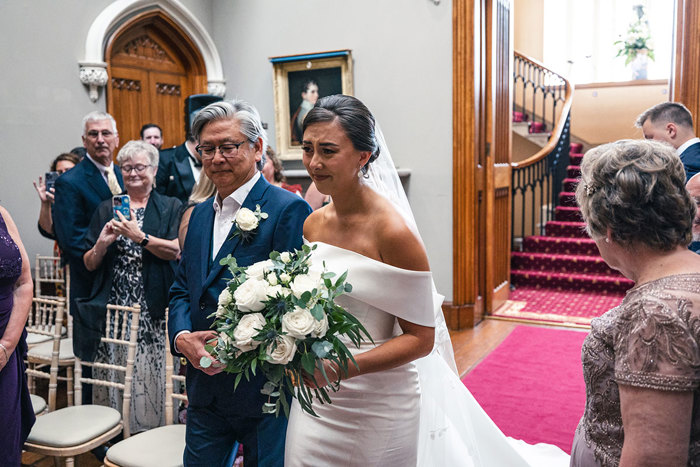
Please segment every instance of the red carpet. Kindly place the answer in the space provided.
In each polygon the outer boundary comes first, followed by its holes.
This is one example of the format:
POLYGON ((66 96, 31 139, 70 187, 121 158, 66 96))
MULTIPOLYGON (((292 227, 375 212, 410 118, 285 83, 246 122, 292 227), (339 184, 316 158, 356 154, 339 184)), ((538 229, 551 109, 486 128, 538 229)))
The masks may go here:
POLYGON ((518 326, 503 342, 462 380, 489 416, 506 435, 532 444, 542 442, 556 445, 570 454, 574 433, 585 406, 585 386, 583 380, 580 354, 585 332, 524 326, 518 326))

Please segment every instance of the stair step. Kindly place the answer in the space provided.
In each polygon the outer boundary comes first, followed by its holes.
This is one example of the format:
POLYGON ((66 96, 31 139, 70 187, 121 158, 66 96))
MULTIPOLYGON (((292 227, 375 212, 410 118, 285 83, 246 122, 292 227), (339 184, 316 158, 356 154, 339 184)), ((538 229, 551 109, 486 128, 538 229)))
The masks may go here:
POLYGON ((577 207, 559 206, 555 208, 555 221, 574 222, 581 222, 582 220, 580 209, 576 206, 577 207))
POLYGON ((562 254, 519 252, 513 252, 511 256, 511 264, 512 270, 523 270, 566 273, 594 274, 617 277, 621 277, 619 272, 610 269, 600 256, 593 256, 562 254))
POLYGON ((574 152, 570 153, 570 164, 580 166, 583 157, 583 153, 572 153, 574 152))
POLYGON ((556 237, 581 238, 589 238, 585 230, 585 222, 550 221, 548 221, 545 226, 545 231, 547 236, 556 237))
POLYGON ((542 236, 531 236, 525 238, 523 242, 523 252, 577 255, 598 256, 599 252, 595 243, 591 238, 570 238, 542 236))
POLYGON ((576 178, 565 178, 563 181, 563 191, 574 192, 576 191, 576 187, 580 179, 576 178))
POLYGON ((570 143, 570 152, 575 153, 581 153, 583 149, 583 144, 581 143, 570 143))
POLYGON ((511 273, 511 279, 514 286, 537 286, 544 288, 558 290, 567 290, 585 292, 594 292, 621 293, 634 286, 634 282, 623 277, 615 277, 593 274, 583 274, 557 273, 527 270, 513 270, 511 273))
POLYGON ((559 193, 559 205, 567 207, 578 207, 575 199, 575 192, 565 192, 563 191, 559 193))
POLYGON ((567 178, 577 179, 580 178, 581 174, 580 167, 579 165, 569 165, 567 168, 567 178))

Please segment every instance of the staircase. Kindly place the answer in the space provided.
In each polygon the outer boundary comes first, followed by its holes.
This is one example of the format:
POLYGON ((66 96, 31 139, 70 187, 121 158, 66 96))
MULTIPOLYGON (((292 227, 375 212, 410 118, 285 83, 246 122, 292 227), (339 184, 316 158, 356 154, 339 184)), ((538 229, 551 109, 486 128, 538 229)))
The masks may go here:
POLYGON ((512 164, 512 206, 511 303, 520 303, 519 307, 494 312, 494 316, 500 316, 587 325, 590 319, 619 304, 624 293, 634 283, 608 267, 600 256, 594 241, 588 237, 574 194, 580 175, 580 166, 583 156, 581 143, 570 144, 570 110, 573 89, 568 80, 537 62, 516 52, 514 63, 514 90, 513 131, 522 134, 527 133, 531 139, 540 138, 543 142, 541 150, 523 161, 512 164))

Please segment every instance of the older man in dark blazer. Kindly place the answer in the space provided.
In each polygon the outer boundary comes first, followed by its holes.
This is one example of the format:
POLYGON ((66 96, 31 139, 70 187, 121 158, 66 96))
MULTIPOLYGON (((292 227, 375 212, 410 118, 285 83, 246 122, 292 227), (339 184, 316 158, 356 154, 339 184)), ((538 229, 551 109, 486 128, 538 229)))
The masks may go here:
POLYGON ((120 144, 115 119, 107 113, 96 111, 85 116, 83 120, 83 142, 87 152, 86 157, 71 170, 60 176, 55 183, 55 200, 52 210, 55 234, 62 253, 70 266, 70 306, 74 309, 75 299, 89 296, 92 285, 92 275, 86 270, 82 257, 85 250, 84 245, 85 238, 93 213, 101 202, 123 191, 123 183, 121 171, 113 162, 114 149, 120 144))
POLYGON ((197 138, 205 172, 217 188, 217 195, 195 207, 192 214, 178 272, 170 293, 169 334, 174 352, 188 359, 187 383, 189 402, 184 461, 186 466, 230 466, 234 456, 233 447, 237 440, 244 445, 245 466, 283 466, 286 418, 261 413, 266 397, 260 391, 265 381, 261 373, 247 381, 242 381, 234 392, 234 377, 215 365, 205 368, 200 366, 201 357, 210 356, 203 345, 214 336, 210 327, 214 319, 208 317, 217 310, 218 297, 231 277, 229 270, 218 262, 230 253, 244 267, 268 258, 271 251, 289 251, 302 246, 303 222, 311 211, 307 203, 297 195, 269 184, 260 173, 266 137, 257 109, 242 101, 212 103, 198 114, 193 125, 193 133, 197 138), (243 242, 240 236, 236 236, 233 221, 239 209, 246 208, 255 211, 257 206, 269 216, 260 221, 252 238, 243 242))

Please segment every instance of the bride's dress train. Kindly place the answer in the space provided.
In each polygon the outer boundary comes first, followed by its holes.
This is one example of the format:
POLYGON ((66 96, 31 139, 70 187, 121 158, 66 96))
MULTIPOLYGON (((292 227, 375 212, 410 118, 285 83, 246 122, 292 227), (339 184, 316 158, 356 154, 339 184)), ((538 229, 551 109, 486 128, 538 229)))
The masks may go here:
MULTIPOLYGON (((319 419, 302 411, 295 400, 292 405, 287 433, 285 466, 533 466, 541 467, 568 466, 569 456, 555 446, 545 445, 534 446, 505 437, 478 404, 457 376, 448 335, 443 320, 436 328, 436 347, 430 355, 419 360, 390 370, 362 375, 341 382, 340 391, 331 394, 332 404, 313 403, 319 419)), ((339 297, 338 303, 359 318, 376 343, 364 343, 359 350, 348 343, 348 348, 355 354, 363 352, 390 339, 400 332, 396 317, 421 325, 434 326, 443 315, 435 312, 443 298, 435 293, 431 273, 403 270, 341 248, 322 243, 313 243, 317 247, 312 256, 313 267, 320 267, 324 262, 327 269, 338 274, 348 270, 348 282, 353 285, 353 292, 339 297)))

